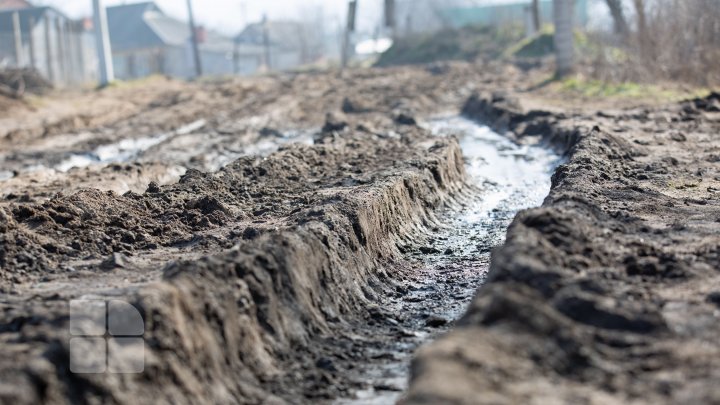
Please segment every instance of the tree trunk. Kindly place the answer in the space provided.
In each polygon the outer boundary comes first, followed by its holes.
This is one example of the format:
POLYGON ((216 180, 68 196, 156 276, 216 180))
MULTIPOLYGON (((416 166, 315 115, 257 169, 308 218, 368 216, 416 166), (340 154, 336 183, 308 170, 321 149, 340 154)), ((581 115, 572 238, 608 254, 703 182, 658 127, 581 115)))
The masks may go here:
POLYGON ((553 0, 553 10, 555 29, 554 39, 557 65, 556 68, 556 73, 558 77, 562 77, 572 72, 574 63, 574 42, 573 21, 575 0, 553 0))
POLYGON ((650 46, 650 39, 648 35, 647 23, 645 11, 644 0, 634 0, 634 4, 636 11, 637 16, 638 36, 639 43, 640 47, 640 51, 641 55, 645 58, 649 57, 651 51, 650 46))
POLYGON ((614 23, 614 27, 615 33, 622 37, 624 39, 628 37, 629 32, 629 28, 622 6, 622 0, 606 0, 608 6, 610 10, 614 23))
POLYGON ((531 10, 532 10, 532 14, 534 27, 535 32, 539 32, 541 28, 541 20, 540 9, 539 0, 533 0, 531 10))

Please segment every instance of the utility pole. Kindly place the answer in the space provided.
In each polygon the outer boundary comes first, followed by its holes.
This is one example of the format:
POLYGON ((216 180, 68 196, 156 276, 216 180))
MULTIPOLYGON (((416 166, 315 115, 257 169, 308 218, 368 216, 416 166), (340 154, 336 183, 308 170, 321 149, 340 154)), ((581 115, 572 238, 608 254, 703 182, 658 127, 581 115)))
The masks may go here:
MULTIPOLYGON (((50 14, 46 11, 43 15, 44 36, 45 46, 45 59, 47 72, 49 81, 55 84, 56 80, 54 71, 53 60, 52 46, 50 28, 50 14)), ((102 58, 101 61, 101 75, 103 70, 102 67, 102 58)))
POLYGON ((573 22, 574 8, 575 0, 553 0, 553 9, 555 28, 554 39, 557 65, 556 66, 556 74, 559 78, 565 76, 572 71, 574 63, 574 34, 573 30, 574 26, 573 22))
POLYGON ((22 44, 22 37, 20 21, 19 12, 15 11, 12 16, 13 31, 15 51, 16 67, 20 69, 23 65, 22 44))
POLYGON ((199 47, 199 40, 197 30, 195 24, 194 15, 192 5, 192 0, 187 0, 187 4, 189 19, 189 25, 191 33, 191 38, 194 57, 195 69, 196 77, 202 77, 202 65, 200 52, 199 47))
POLYGON ((536 33, 540 31, 541 27, 541 20, 540 7, 539 0, 533 0, 531 7, 533 26, 534 24, 534 32, 536 33))
POLYGON ((385 13, 385 27, 391 30, 393 40, 397 40, 397 32, 396 9, 396 5, 395 0, 385 0, 384 15, 385 13))
POLYGON ((36 63, 35 44, 34 32, 35 26, 35 19, 31 16, 29 19, 29 32, 28 39, 29 47, 30 65, 33 69, 37 69, 36 63))
POLYGON ((269 23, 267 15, 263 15, 262 26, 263 42, 264 52, 264 56, 266 68, 268 72, 272 70, 271 63, 270 35, 269 28, 269 23))
POLYGON ((63 28, 62 23, 60 19, 55 19, 55 29, 58 54, 59 74, 60 80, 65 86, 68 82, 68 73, 67 58, 67 54, 64 41, 65 35, 63 28))
POLYGON ((351 54, 352 40, 351 36, 355 29, 355 25, 357 9, 357 0, 351 0, 348 4, 348 9, 347 22, 344 34, 342 52, 342 61, 341 65, 343 69, 347 67, 351 54))
POLYGON ((100 72, 100 87, 106 86, 115 80, 114 75, 114 71, 112 61, 112 55, 108 29, 106 10, 102 0, 93 0, 94 12, 94 20, 96 40, 100 72))

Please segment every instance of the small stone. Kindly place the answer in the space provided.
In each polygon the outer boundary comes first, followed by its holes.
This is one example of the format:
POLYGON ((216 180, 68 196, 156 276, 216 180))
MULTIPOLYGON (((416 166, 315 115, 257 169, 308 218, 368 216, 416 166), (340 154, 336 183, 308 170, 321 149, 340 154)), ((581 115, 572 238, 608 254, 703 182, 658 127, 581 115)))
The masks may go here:
POLYGON ((416 119, 412 116, 405 113, 400 113, 400 114, 396 116, 395 121, 397 124, 404 125, 417 125, 417 123, 416 119))
POLYGON ((104 270, 113 270, 119 268, 127 268, 129 263, 127 257, 120 253, 114 253, 101 263, 100 267, 104 270))
POLYGON ((344 117, 338 114, 329 113, 326 117, 326 122, 322 129, 322 133, 338 132, 343 130, 348 127, 348 124, 344 117))
POLYGON ((152 181, 154 182, 150 182, 146 190, 146 193, 157 193, 161 191, 159 186, 156 182, 152 181))
POLYGON ((444 326, 448 324, 448 320, 442 317, 435 315, 431 315, 431 316, 427 318, 425 324, 426 326, 435 328, 444 326))
POLYGON ((446 255, 452 255, 454 253, 453 249, 449 248, 447 248, 444 253, 446 255))
POLYGON ((245 240, 252 240, 258 237, 261 233, 257 228, 249 227, 243 231, 242 238, 245 240))
POLYGON ((715 304, 716 306, 720 307, 720 291, 716 291, 707 295, 706 300, 709 303, 715 304))
POLYGON ((282 138, 284 137, 283 133, 274 128, 264 127, 259 132, 260 136, 263 137, 271 137, 282 138))
POLYGON ((332 360, 324 357, 325 358, 321 358, 316 361, 316 367, 317 367, 324 370, 332 372, 336 372, 337 370, 332 360))
POLYGON ((673 141, 680 142, 685 142, 687 139, 685 135, 681 133, 677 132, 673 132, 670 136, 673 141))
POLYGON ((384 384, 380 383, 382 384, 375 384, 373 388, 374 388, 375 391, 384 391, 399 392, 403 391, 403 389, 394 385, 384 384))
POLYGON ((376 305, 372 305, 368 308, 368 312, 372 319, 377 320, 383 319, 386 318, 386 314, 376 305))

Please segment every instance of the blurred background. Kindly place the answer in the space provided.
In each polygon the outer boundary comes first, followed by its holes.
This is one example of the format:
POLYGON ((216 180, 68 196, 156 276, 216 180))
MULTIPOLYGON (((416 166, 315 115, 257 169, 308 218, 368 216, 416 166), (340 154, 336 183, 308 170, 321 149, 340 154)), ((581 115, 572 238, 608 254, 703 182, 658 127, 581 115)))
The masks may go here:
POLYGON ((196 1, 164 0, 141 2, 95 0, 106 13, 109 67, 100 67, 102 36, 91 0, 0 0, 0 92, 14 95, 40 88, 93 86, 112 79, 133 80, 158 74, 181 79, 240 75, 246 76, 278 71, 317 70, 345 67, 421 64, 449 60, 484 61, 501 60, 527 70, 553 65, 554 77, 572 75, 587 81, 624 84, 670 81, 702 86, 716 85, 720 76, 720 0, 394 0, 320 1, 284 0, 265 1, 211 0, 196 1))

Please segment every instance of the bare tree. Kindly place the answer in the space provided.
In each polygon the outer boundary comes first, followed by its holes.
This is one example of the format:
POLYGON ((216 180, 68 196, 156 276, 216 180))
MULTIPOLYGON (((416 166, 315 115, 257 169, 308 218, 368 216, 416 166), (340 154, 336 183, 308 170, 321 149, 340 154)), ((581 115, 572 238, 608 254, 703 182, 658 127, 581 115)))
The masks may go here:
POLYGON ((614 23, 614 27, 615 33, 619 35, 623 38, 627 38, 630 32, 628 24, 623 9, 623 4, 622 0, 605 0, 610 10, 614 23))
POLYGON ((573 30, 574 26, 573 21, 575 0, 553 0, 553 13, 555 28, 554 40, 556 55, 556 76, 562 77, 572 72, 574 63, 574 34, 573 30))
POLYGON ((533 20, 533 23, 535 32, 539 32, 541 28, 541 22, 540 9, 539 0, 533 0, 531 8, 533 20))
POLYGON ((638 37, 640 46, 640 50, 645 56, 649 50, 649 43, 648 28, 645 4, 644 0, 634 0, 634 4, 637 17, 637 21, 638 37))

